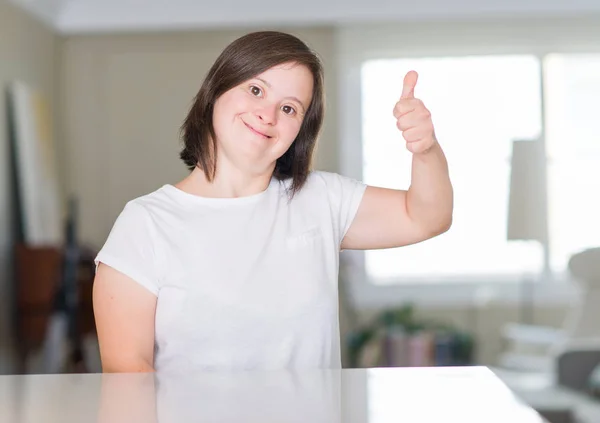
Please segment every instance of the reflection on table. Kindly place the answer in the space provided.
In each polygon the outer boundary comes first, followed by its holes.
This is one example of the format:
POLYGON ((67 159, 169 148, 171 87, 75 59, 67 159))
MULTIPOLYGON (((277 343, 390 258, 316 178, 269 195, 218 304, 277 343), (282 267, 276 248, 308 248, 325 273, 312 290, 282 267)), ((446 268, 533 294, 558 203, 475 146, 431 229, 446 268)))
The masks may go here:
POLYGON ((517 398, 489 369, 482 367, 433 367, 429 368, 396 368, 223 373, 219 372, 192 372, 186 375, 142 374, 27 375, 0 377, 0 407, 3 423, 26 423, 35 422, 56 423, 87 422, 116 423, 120 422, 177 423, 193 422, 328 423, 440 422, 444 421, 541 423, 545 421, 517 398))

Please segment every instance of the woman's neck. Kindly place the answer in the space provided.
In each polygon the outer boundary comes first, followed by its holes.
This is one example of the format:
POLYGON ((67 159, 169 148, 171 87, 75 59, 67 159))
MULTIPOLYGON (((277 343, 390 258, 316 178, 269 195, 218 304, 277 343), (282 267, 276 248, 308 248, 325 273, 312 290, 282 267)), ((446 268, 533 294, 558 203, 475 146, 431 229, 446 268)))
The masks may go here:
POLYGON ((234 198, 250 196, 260 193, 266 190, 272 178, 272 170, 259 175, 250 175, 235 169, 229 169, 219 166, 214 179, 209 181, 203 171, 197 167, 184 179, 175 185, 179 189, 190 194, 211 198, 234 198))

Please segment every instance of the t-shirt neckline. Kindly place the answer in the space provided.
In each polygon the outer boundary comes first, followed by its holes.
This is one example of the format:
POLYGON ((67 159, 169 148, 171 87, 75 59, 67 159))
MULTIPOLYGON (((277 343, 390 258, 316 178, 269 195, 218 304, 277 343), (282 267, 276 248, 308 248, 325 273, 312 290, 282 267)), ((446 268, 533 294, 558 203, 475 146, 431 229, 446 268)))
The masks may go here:
POLYGON ((183 201, 209 205, 237 205, 255 203, 265 196, 266 196, 268 192, 278 185, 279 181, 273 177, 266 189, 258 193, 250 195, 238 197, 206 197, 192 194, 182 190, 171 184, 165 184, 162 188, 183 201))

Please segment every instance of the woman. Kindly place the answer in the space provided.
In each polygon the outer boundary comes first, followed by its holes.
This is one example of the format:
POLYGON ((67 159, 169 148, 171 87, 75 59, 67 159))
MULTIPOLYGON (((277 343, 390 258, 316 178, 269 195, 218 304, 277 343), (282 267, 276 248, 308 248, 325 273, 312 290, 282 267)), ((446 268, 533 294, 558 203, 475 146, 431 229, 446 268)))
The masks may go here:
POLYGON ((271 369, 340 368, 340 354, 337 289, 340 249, 371 249, 396 247, 423 241, 447 230, 451 223, 453 195, 445 157, 435 138, 431 116, 421 101, 413 97, 418 74, 410 72, 405 76, 403 92, 393 111, 413 158, 412 181, 408 191, 377 188, 336 174, 310 170, 312 155, 323 119, 323 78, 320 60, 302 41, 288 34, 267 31, 248 34, 229 45, 216 60, 199 91, 182 128, 184 146, 181 157, 191 172, 185 179, 129 202, 121 213, 96 261, 98 265, 94 289, 94 305, 103 371, 116 372, 271 369))

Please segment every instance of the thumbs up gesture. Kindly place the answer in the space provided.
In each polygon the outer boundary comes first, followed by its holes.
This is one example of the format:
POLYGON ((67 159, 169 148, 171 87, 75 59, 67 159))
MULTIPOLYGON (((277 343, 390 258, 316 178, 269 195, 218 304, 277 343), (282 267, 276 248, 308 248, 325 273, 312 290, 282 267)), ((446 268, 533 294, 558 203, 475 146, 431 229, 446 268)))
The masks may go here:
POLYGON ((407 144, 407 149, 414 154, 427 152, 433 146, 437 143, 434 131, 434 128, 430 113, 421 100, 415 98, 414 93, 418 78, 418 74, 414 71, 409 71, 404 78, 402 93, 399 100, 394 107, 393 114, 397 120, 396 124, 407 144))

